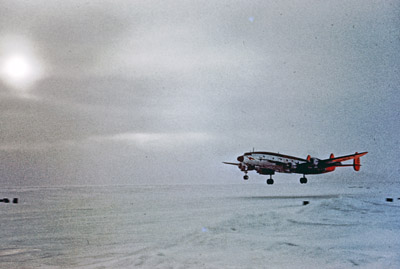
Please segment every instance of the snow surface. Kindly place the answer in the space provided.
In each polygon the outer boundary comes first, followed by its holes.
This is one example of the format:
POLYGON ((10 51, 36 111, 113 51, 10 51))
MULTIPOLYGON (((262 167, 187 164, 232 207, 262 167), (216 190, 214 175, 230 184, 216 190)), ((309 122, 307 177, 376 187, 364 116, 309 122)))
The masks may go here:
POLYGON ((291 182, 282 182, 276 176, 276 184, 268 186, 257 178, 250 183, 234 179, 238 184, 222 185, 124 186, 29 187, 3 189, 0 193, 3 197, 19 197, 19 204, 0 204, 1 223, 0 268, 225 268, 400 268, 400 193, 398 185, 392 183, 376 186, 374 180, 354 182, 338 181, 334 183, 310 177, 307 185, 291 182), (393 202, 386 202, 387 197, 394 198, 393 202), (309 201, 309 205, 303 205, 303 201, 309 201))

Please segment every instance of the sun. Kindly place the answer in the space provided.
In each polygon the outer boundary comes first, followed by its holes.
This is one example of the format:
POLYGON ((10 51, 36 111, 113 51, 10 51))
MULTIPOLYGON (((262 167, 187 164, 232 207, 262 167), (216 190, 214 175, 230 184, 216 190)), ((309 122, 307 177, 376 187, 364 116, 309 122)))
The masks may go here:
POLYGON ((20 97, 32 98, 33 96, 32 92, 35 82, 43 78, 43 64, 35 49, 34 44, 25 38, 13 36, 7 36, 0 39, 0 82, 5 86, 14 94, 20 97))
POLYGON ((3 82, 7 85, 20 93, 26 92, 38 78, 38 73, 35 68, 34 60, 30 57, 21 53, 16 53, 4 56, 0 64, 0 77, 3 82))
POLYGON ((10 82, 18 83, 28 79, 32 72, 31 71, 31 66, 27 58, 21 55, 12 55, 12 56, 6 59, 3 66, 3 72, 5 77, 7 77, 10 82))

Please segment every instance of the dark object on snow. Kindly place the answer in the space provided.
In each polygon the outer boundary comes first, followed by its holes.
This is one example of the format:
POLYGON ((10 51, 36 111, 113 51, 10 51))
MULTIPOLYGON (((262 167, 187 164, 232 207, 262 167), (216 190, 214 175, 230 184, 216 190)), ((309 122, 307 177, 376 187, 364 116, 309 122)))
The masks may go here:
POLYGON ((16 204, 18 203, 18 198, 13 198, 13 203, 16 204))
POLYGON ((7 198, 3 198, 5 199, 1 200, 5 203, 9 203, 11 201, 7 198))
POLYGON ((303 201, 303 205, 305 205, 309 204, 309 201, 303 201))
POLYGON ((389 202, 393 202, 393 198, 386 198, 386 201, 389 202))

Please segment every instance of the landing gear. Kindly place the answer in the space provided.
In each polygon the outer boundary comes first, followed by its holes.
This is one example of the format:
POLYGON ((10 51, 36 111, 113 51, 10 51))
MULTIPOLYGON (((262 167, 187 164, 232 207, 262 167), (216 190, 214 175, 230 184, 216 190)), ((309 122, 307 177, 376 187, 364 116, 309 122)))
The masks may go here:
POLYGON ((307 178, 305 176, 304 174, 302 178, 300 178, 300 183, 302 184, 306 184, 307 182, 307 178))
POLYGON ((243 179, 246 180, 248 180, 249 176, 247 175, 248 174, 244 175, 243 179))
POLYGON ((269 185, 272 185, 274 182, 273 178, 272 180, 272 175, 270 175, 270 179, 269 179, 265 182, 269 185))

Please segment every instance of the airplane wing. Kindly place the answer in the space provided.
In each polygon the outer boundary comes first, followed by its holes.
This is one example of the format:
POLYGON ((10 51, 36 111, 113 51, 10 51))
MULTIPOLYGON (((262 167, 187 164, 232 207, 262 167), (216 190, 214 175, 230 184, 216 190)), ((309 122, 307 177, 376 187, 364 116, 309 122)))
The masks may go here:
POLYGON ((327 159, 319 161, 321 162, 325 164, 341 163, 339 162, 350 160, 359 158, 367 154, 369 152, 361 152, 363 153, 358 153, 350 155, 343 156, 332 158, 327 159))
POLYGON ((241 164, 239 163, 232 163, 228 162, 224 162, 222 163, 232 165, 238 166, 241 164))

